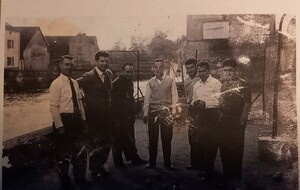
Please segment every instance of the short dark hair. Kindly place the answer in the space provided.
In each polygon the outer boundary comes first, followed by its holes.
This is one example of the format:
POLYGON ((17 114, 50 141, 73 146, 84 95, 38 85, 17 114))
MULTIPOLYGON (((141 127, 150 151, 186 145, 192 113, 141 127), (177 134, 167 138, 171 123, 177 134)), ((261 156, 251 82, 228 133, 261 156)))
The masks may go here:
POLYGON ((63 55, 61 58, 61 59, 59 63, 61 64, 64 59, 66 59, 73 60, 73 56, 71 55, 63 55))
POLYGON ((130 66, 133 67, 133 64, 131 63, 124 62, 121 68, 122 68, 122 70, 123 72, 126 66, 130 66))
POLYGON ((227 66, 235 68, 237 67, 237 61, 233 59, 227 59, 223 61, 221 65, 223 67, 227 66))
POLYGON ((197 63, 197 67, 206 67, 208 71, 210 69, 209 62, 207 61, 201 61, 197 63))
POLYGON ((99 52, 98 50, 95 54, 95 60, 98 61, 100 56, 103 57, 109 57, 110 56, 109 52, 101 50, 99 52))
POLYGON ((185 65, 189 65, 194 64, 195 66, 197 62, 195 58, 191 57, 187 59, 186 58, 185 65))

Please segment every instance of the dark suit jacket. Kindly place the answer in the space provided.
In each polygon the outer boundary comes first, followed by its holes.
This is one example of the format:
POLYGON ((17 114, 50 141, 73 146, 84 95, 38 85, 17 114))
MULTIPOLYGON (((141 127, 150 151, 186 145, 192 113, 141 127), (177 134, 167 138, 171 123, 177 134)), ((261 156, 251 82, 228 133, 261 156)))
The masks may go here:
POLYGON ((86 107, 87 107, 86 114, 87 122, 92 124, 91 128, 95 125, 107 125, 102 122, 105 121, 109 121, 110 119, 111 105, 111 95, 112 83, 110 78, 106 71, 105 73, 104 71, 105 79, 105 83, 103 83, 98 74, 96 70, 96 68, 95 68, 88 72, 87 72, 77 79, 79 86, 83 89, 85 97, 86 107))
POLYGON ((114 115, 113 114, 114 118, 115 119, 119 122, 121 122, 125 120, 134 120, 130 122, 134 124, 135 116, 135 106, 134 97, 133 95, 134 91, 133 86, 134 86, 132 81, 126 79, 121 76, 120 76, 113 81, 112 86, 113 84, 112 93, 112 108, 114 115))

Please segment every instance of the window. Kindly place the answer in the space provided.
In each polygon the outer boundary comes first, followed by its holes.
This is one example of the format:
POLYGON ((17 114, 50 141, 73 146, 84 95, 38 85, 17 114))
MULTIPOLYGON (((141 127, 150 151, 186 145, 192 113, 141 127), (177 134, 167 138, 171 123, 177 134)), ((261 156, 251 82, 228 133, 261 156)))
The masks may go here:
POLYGON ((14 65, 14 57, 7 57, 7 66, 9 67, 13 67, 14 65))
POLYGON ((13 49, 14 47, 14 41, 12 40, 8 40, 7 43, 7 49, 13 49))

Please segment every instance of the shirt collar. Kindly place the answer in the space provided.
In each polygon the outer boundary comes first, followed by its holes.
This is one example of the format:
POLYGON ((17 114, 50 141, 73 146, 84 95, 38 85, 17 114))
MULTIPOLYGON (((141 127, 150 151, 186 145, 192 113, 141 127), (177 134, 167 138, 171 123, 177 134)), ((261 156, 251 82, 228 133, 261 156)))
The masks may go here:
POLYGON ((96 70, 99 76, 103 75, 104 73, 97 68, 99 67, 96 67, 96 70))
POLYGON ((209 75, 206 81, 202 82, 201 78, 199 81, 201 84, 204 84, 208 82, 212 79, 211 75, 209 75))
POLYGON ((163 74, 162 79, 163 80, 160 80, 156 77, 154 78, 158 81, 162 81, 166 78, 166 74, 163 74))
POLYGON ((60 76, 62 79, 68 81, 69 80, 69 76, 68 78, 65 74, 64 76, 61 72, 60 76))

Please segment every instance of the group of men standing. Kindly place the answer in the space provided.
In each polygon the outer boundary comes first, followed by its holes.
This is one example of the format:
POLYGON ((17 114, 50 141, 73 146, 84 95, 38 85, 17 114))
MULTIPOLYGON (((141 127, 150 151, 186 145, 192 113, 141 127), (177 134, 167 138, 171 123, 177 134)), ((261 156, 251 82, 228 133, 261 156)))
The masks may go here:
POLYGON ((232 59, 227 59, 222 62, 220 71, 221 73, 220 81, 210 75, 210 64, 206 61, 197 62, 194 58, 188 58, 185 63, 188 76, 185 80, 185 84, 187 96, 187 101, 189 105, 189 113, 188 136, 191 150, 190 155, 191 164, 187 169, 193 169, 200 170, 200 176, 203 181, 208 181, 213 177, 214 167, 214 162, 219 148, 223 171, 224 181, 219 185, 229 186, 233 189, 241 189, 240 181, 241 177, 244 143, 245 128, 251 103, 251 92, 248 84, 237 76, 237 62, 232 59))
MULTIPOLYGON (((71 186, 71 180, 68 174, 70 163, 72 163, 75 182, 88 183, 90 179, 102 179, 110 174, 104 167, 109 155, 112 146, 113 160, 116 167, 125 167, 122 156, 123 151, 127 161, 130 161, 134 165, 147 163, 139 157, 136 150, 134 133, 135 113, 132 78, 133 74, 133 65, 129 63, 123 63, 121 75, 112 82, 112 72, 108 69, 109 53, 105 51, 98 51, 95 55, 96 67, 75 80, 70 77, 73 69, 73 58, 68 55, 62 57, 59 66, 61 73, 59 77, 53 81, 50 87, 50 108, 55 129, 61 134, 57 136, 57 167, 62 187, 67 188, 71 186), (88 176, 88 168, 92 174, 88 176)), ((241 177, 241 169, 243 154, 244 133, 251 100, 251 95, 249 86, 235 75, 236 63, 233 59, 224 61, 222 70, 224 74, 221 82, 210 75, 209 63, 204 61, 197 63, 194 58, 188 58, 185 63, 188 76, 185 80, 186 93, 189 106, 189 114, 188 135, 191 148, 191 165, 187 168, 200 170, 200 174, 204 181, 212 177, 215 158, 219 147, 224 173, 225 181, 235 180, 237 188, 241 177)), ((174 120, 175 116, 181 113, 181 108, 178 103, 178 95, 175 80, 164 73, 164 60, 156 59, 153 63, 151 71, 156 75, 148 81, 144 99, 144 123, 148 124, 149 146, 149 159, 147 168, 152 169, 156 167, 159 131, 160 129, 164 163, 165 168, 169 170, 175 170, 171 160, 171 144, 173 133, 174 120)))
POLYGON ((127 161, 134 165, 147 163, 138 156, 135 144, 134 129, 135 116, 132 75, 133 75, 133 65, 129 63, 123 63, 121 75, 112 82, 112 72, 108 69, 109 57, 109 53, 105 51, 98 51, 95 55, 96 67, 90 71, 85 73, 75 81, 71 76, 73 69, 73 57, 68 55, 62 56, 59 66, 61 75, 53 81, 50 87, 50 109, 53 120, 55 132, 60 133, 56 137, 57 166, 60 180, 63 188, 68 188, 72 187, 72 182, 69 174, 69 169, 72 163, 75 182, 88 184, 93 180, 102 179, 111 174, 105 169, 104 165, 107 161, 112 145, 113 149, 113 159, 116 167, 125 167, 122 157, 122 152, 124 152, 127 161))

